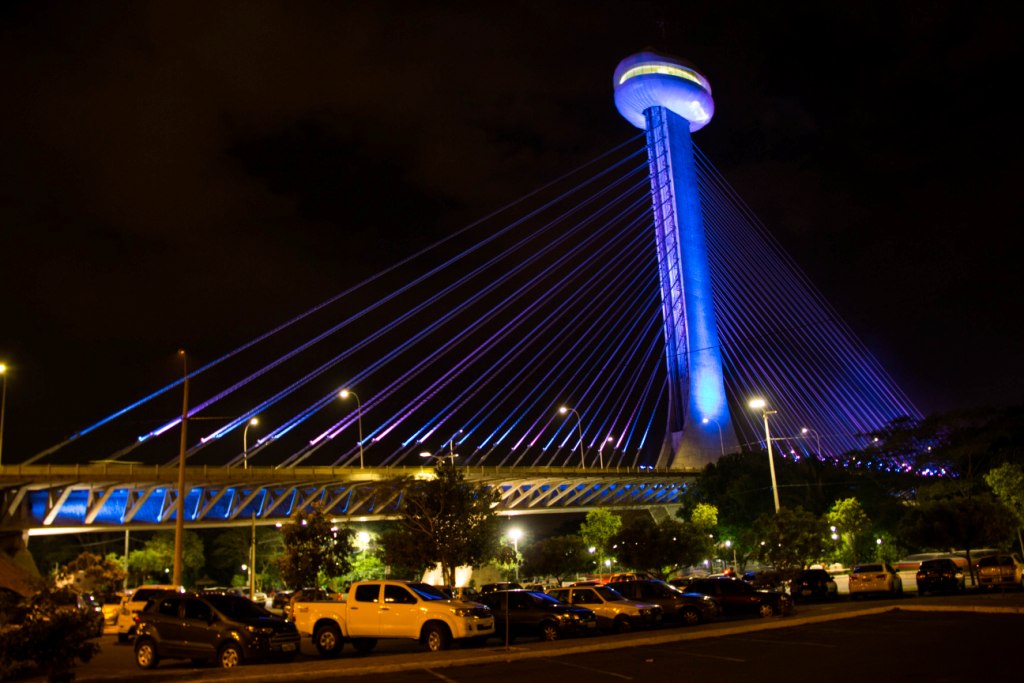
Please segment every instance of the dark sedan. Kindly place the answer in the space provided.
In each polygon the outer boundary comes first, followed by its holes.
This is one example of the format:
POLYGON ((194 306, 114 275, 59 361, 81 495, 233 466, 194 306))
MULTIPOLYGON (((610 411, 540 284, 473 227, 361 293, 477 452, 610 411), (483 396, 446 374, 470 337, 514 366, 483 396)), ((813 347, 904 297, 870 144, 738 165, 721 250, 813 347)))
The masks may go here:
POLYGON ((784 593, 772 590, 756 590, 743 580, 730 577, 713 577, 693 581, 687 587, 688 591, 710 596, 718 603, 725 615, 755 614, 764 617, 790 614, 793 609, 792 597, 784 593))
POLYGON ((595 613, 590 609, 566 604, 544 593, 524 590, 498 590, 479 596, 478 601, 490 607, 495 620, 495 636, 504 639, 507 632, 510 642, 520 636, 531 636, 551 641, 570 636, 584 635, 596 632, 597 620, 595 613))
POLYGON ((790 583, 790 592, 794 600, 832 600, 838 597, 837 583, 825 569, 808 569, 800 572, 790 583))
POLYGON ((714 599, 701 593, 685 592, 663 581, 654 579, 640 579, 638 580, 623 580, 611 582, 607 584, 626 597, 637 601, 656 604, 662 607, 665 620, 690 625, 697 624, 711 620, 718 616, 720 609, 714 599))
POLYGON ((916 574, 917 591, 919 595, 924 595, 929 592, 952 591, 965 591, 965 579, 963 571, 953 559, 945 558, 938 559, 930 559, 922 561, 916 574))

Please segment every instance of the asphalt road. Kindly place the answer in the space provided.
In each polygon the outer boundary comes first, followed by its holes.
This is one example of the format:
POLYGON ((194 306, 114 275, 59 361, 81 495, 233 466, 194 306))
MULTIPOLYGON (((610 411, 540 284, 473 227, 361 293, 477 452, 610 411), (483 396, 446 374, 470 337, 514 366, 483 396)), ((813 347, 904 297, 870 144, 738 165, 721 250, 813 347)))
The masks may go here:
POLYGON ((152 672, 136 667, 131 646, 118 644, 113 634, 101 638, 101 653, 89 663, 76 666, 77 682, 148 681, 290 681, 301 675, 304 683, 354 677, 385 681, 489 681, 560 681, 566 677, 588 680, 678 680, 680 674, 711 677, 705 680, 773 679, 784 674, 790 680, 860 681, 864 678, 926 678, 931 683, 962 679, 964 675, 1006 673, 1008 681, 1021 679, 1012 646, 1024 628, 1024 593, 1016 592, 919 597, 911 592, 897 599, 883 598, 852 601, 845 597, 831 603, 799 604, 796 613, 790 617, 728 619, 693 627, 671 627, 623 635, 599 636, 546 643, 524 639, 507 648, 497 638, 478 648, 457 648, 441 653, 428 653, 413 641, 382 641, 369 656, 356 656, 350 648, 337 660, 319 658, 306 638, 299 659, 290 663, 260 663, 232 670, 196 666, 186 661, 166 661, 152 672))

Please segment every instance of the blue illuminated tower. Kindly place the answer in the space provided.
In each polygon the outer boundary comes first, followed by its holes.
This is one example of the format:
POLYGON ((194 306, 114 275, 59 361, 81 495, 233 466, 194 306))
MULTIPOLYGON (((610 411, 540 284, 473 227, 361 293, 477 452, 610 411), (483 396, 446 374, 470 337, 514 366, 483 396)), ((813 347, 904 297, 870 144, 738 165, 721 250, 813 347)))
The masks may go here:
POLYGON ((668 429, 658 466, 676 468, 701 467, 718 459, 721 453, 737 451, 737 442, 726 398, 711 279, 690 134, 708 124, 715 110, 709 82, 688 63, 673 57, 649 51, 632 55, 619 63, 614 75, 615 104, 620 113, 634 126, 646 130, 661 286, 669 386, 668 429))

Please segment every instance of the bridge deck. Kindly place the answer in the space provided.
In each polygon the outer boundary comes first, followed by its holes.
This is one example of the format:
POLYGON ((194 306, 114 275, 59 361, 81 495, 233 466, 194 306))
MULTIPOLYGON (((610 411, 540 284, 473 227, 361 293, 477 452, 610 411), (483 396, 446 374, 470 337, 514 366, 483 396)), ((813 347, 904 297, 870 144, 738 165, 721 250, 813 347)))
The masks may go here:
MULTIPOLYGON (((320 502, 340 519, 365 521, 394 518, 400 515, 406 481, 431 475, 432 467, 394 467, 380 468, 322 467, 293 468, 247 467, 185 467, 185 520, 190 526, 221 527, 256 523, 275 524, 286 520, 296 511, 320 502)), ((155 528, 174 525, 177 502, 178 467, 105 463, 86 465, 17 465, 0 467, 0 531, 29 530, 32 534, 155 528)), ((498 515, 578 512, 598 507, 653 507, 679 504, 687 484, 695 478, 698 470, 661 470, 621 468, 511 467, 460 467, 468 480, 499 490, 498 515)))

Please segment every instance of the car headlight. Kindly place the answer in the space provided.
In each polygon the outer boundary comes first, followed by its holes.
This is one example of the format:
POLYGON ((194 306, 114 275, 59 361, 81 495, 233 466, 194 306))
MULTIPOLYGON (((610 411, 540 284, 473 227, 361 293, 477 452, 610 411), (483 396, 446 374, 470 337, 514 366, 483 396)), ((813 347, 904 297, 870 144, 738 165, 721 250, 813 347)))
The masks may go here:
POLYGON ((271 627, 260 627, 249 625, 245 628, 251 633, 262 635, 271 635, 274 633, 274 629, 271 627))
POLYGON ((451 607, 450 612, 456 616, 463 617, 468 617, 473 616, 474 612, 474 608, 460 607, 451 607))

